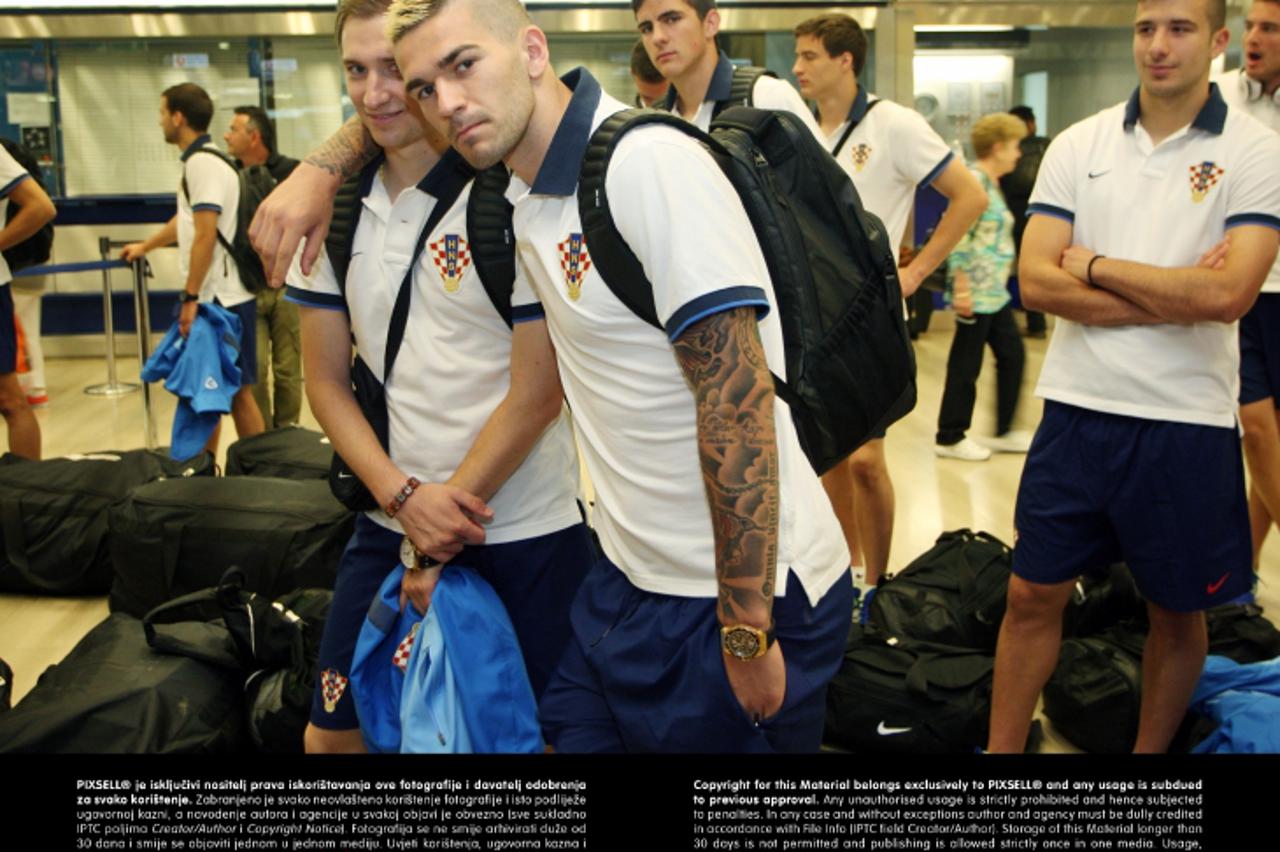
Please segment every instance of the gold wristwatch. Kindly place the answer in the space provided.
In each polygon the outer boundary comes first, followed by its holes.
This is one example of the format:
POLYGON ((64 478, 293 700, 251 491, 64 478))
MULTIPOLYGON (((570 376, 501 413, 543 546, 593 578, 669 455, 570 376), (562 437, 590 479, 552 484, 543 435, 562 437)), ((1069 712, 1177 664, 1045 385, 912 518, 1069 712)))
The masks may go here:
POLYGON ((761 629, 751 625, 741 624, 721 626, 721 645, 723 654, 741 660, 752 660, 763 656, 775 641, 775 629, 772 622, 768 629, 761 629))
POLYGON ((406 535, 403 539, 400 548, 400 560, 405 569, 410 572, 423 570, 441 565, 440 561, 418 550, 410 538, 406 535))

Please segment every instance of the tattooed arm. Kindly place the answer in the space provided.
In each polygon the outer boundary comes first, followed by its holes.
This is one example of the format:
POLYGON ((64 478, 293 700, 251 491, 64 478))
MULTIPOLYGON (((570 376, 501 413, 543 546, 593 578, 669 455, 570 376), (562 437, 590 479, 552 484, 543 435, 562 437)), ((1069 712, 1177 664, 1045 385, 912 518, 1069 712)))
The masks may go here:
POLYGON ((354 117, 310 155, 261 203, 250 227, 249 235, 254 246, 262 258, 269 282, 276 287, 282 285, 301 240, 305 236, 306 244, 301 262, 303 274, 309 274, 323 244, 333 213, 333 200, 344 179, 357 172, 378 153, 378 148, 358 118, 354 117))
MULTIPOLYGON (((719 586, 717 616, 721 624, 747 624, 764 629, 771 625, 775 581, 779 508, 777 440, 774 425, 774 386, 758 333, 754 308, 743 307, 718 313, 689 327, 675 343, 676 356, 695 397, 700 464, 711 512, 716 552, 716 573, 719 586)), ((785 695, 785 672, 781 647, 776 641, 765 656, 749 662, 725 657, 726 672, 736 697, 750 716, 757 719, 776 713, 785 695)))

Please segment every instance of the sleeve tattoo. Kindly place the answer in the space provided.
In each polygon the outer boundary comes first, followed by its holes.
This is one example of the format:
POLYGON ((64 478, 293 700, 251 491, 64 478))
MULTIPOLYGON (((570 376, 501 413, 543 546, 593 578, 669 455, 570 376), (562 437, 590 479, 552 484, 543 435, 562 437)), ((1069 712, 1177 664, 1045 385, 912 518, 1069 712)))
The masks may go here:
POLYGON ((754 309, 740 308, 716 314, 690 327, 675 343, 676 356, 695 397, 700 465, 710 507, 716 551, 716 569, 719 586, 718 615, 723 623, 753 622, 770 618, 774 593, 779 502, 777 442, 774 424, 774 386, 759 336, 754 309))
POLYGON ((353 117, 316 149, 305 157, 306 162, 340 178, 345 179, 356 173, 376 156, 379 149, 358 117, 353 117))

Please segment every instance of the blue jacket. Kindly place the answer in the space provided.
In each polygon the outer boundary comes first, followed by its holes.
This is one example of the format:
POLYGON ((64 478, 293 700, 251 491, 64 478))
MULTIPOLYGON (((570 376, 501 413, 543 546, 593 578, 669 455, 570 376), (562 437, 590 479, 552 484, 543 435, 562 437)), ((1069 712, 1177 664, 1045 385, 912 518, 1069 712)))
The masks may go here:
POLYGON ((512 623, 496 591, 472 569, 451 564, 442 573, 425 618, 418 618, 411 605, 400 613, 397 600, 404 568, 396 567, 384 582, 358 640, 352 668, 352 688, 364 738, 371 751, 396 751, 411 753, 542 753, 543 743, 533 694, 512 623))
POLYGON ((1209 656, 1191 702, 1191 708, 1219 722, 1218 729, 1193 749, 1197 753, 1280 753, 1280 726, 1275 722, 1280 716, 1280 659, 1248 664, 1239 664, 1225 657, 1209 656))
POLYGON ((178 323, 174 323, 142 369, 141 378, 148 382, 164 380, 166 389, 179 397, 172 430, 170 454, 175 459, 188 459, 201 452, 222 415, 230 411, 233 398, 241 385, 241 373, 237 364, 241 325, 236 315, 213 303, 201 303, 187 339, 180 336, 178 323))

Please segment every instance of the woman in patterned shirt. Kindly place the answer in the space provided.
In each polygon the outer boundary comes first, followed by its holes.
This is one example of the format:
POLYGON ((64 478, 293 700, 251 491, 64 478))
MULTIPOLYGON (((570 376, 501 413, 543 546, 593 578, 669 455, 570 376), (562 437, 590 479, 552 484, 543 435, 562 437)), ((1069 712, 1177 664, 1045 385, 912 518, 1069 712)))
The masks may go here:
POLYGON ((949 356, 935 446, 936 456, 973 461, 987 460, 993 450, 1025 453, 1031 440, 1028 433, 1010 430, 1019 397, 1026 355, 1013 315, 1007 283, 1015 256, 1014 221, 999 187, 999 178, 1013 171, 1020 155, 1019 141, 1026 135, 1026 125, 1014 115, 999 113, 984 116, 972 127, 972 141, 977 160, 972 170, 989 197, 988 207, 949 256, 947 264, 947 299, 956 312, 956 330, 949 356), (995 437, 984 441, 985 446, 965 437, 970 425, 985 345, 990 345, 997 363, 997 412, 995 437))

